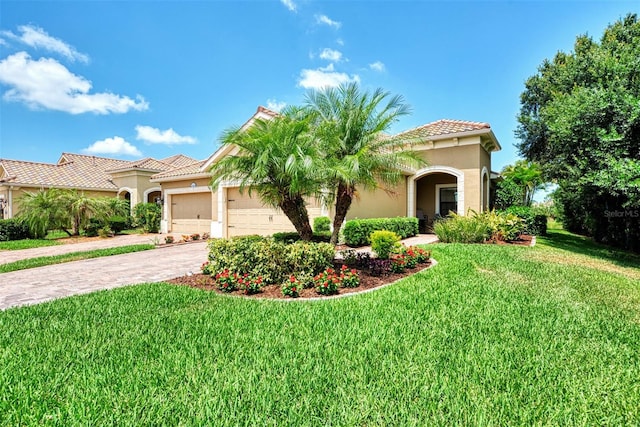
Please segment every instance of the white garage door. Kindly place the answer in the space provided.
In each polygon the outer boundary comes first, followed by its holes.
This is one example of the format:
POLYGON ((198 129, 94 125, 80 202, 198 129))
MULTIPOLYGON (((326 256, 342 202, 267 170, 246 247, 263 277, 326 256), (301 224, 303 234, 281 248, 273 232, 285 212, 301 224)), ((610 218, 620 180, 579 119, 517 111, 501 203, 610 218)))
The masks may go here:
MULTIPOLYGON (((277 232, 290 231, 295 231, 295 229, 284 213, 276 209, 265 207, 258 198, 250 198, 247 192, 240 194, 238 188, 229 188, 227 191, 227 232, 229 237, 233 236, 250 235, 254 234, 261 235, 270 235, 277 232)), ((308 205, 307 208, 312 225, 314 218, 321 215, 321 208, 308 205)))

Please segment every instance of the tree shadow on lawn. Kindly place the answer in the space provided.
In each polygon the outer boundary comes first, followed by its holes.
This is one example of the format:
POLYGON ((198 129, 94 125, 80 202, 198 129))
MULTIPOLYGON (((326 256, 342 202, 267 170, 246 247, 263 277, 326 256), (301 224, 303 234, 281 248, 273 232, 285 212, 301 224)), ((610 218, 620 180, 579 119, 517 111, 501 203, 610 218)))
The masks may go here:
POLYGON ((574 253, 588 256, 605 260, 622 267, 640 268, 640 254, 636 254, 606 245, 594 242, 591 238, 571 233, 561 229, 550 229, 546 236, 539 236, 538 238, 552 247, 574 253))

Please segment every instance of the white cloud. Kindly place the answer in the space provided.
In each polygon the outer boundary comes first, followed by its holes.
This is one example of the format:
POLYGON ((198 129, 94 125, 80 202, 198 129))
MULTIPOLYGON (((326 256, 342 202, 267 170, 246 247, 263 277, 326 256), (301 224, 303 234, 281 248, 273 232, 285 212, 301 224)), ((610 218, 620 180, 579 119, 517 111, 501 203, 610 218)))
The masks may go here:
POLYGON ((322 24, 327 25, 331 27, 333 27, 337 29, 341 27, 342 24, 329 18, 328 16, 324 15, 315 15, 316 21, 317 24, 322 24))
POLYGON ((137 148, 119 136, 115 136, 115 137, 97 141, 87 148, 81 151, 87 154, 99 154, 120 155, 124 155, 140 157, 142 154, 137 148))
POLYGON ((297 8, 296 4, 292 1, 294 0, 280 0, 282 4, 286 6, 290 11, 295 12, 297 8))
POLYGON ((370 69, 375 70, 373 71, 384 72, 386 69, 385 64, 380 61, 376 61, 376 62, 369 64, 370 69))
POLYGON ((336 43, 340 45, 340 46, 344 46, 344 42, 343 39, 339 38, 336 41, 336 43))
POLYGON ((4 39, 0 38, 0 46, 5 46, 9 44, 4 39))
POLYGON ((319 55, 321 59, 336 62, 340 61, 342 57, 342 53, 339 51, 328 48, 324 48, 319 55))
POLYGON ((329 87, 336 87, 342 84, 353 82, 360 82, 360 77, 357 75, 350 75, 334 71, 333 63, 328 65, 330 66, 313 70, 314 69, 303 69, 300 74, 298 85, 306 89, 321 89, 329 87))
POLYGON ((267 108, 273 111, 278 112, 279 112, 287 105, 286 102, 278 102, 277 100, 269 99, 267 101, 267 108))
POLYGON ((151 144, 165 144, 169 145, 176 144, 194 144, 198 141, 190 136, 181 136, 171 128, 163 131, 159 129, 148 126, 137 125, 135 129, 137 133, 136 139, 144 141, 151 144))
POLYGON ((9 101, 23 102, 31 108, 36 109, 40 108, 78 114, 90 112, 98 114, 125 113, 131 110, 148 110, 148 104, 141 96, 137 96, 135 100, 128 97, 106 92, 100 93, 89 93, 93 83, 83 77, 74 74, 53 58, 42 58, 34 60, 25 52, 18 52, 0 61, 0 82, 11 88, 4 93, 4 98, 9 101))
POLYGON ((44 29, 30 25, 24 25, 17 27, 21 34, 20 36, 8 31, 3 32, 4 35, 21 42, 35 49, 43 49, 48 51, 57 53, 72 61, 80 61, 86 63, 89 61, 88 55, 79 52, 72 46, 57 38, 50 36, 44 29))

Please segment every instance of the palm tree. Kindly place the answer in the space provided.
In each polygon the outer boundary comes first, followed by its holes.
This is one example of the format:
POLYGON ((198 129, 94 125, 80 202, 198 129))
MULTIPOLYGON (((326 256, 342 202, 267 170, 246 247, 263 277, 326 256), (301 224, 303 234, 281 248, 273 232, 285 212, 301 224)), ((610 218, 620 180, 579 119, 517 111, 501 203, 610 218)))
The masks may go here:
POLYGON ((68 209, 65 205, 64 198, 64 194, 61 190, 55 189, 42 189, 36 192, 27 192, 21 197, 20 204, 20 210, 17 216, 25 222, 34 238, 44 238, 49 230, 60 229, 64 230, 67 234, 72 235, 67 229, 69 225, 68 209))
POLYGON ((80 231, 86 227, 91 217, 98 216, 108 208, 106 204, 102 199, 87 197, 83 192, 79 192, 76 190, 68 190, 63 193, 63 198, 64 202, 67 207, 67 213, 70 217, 73 235, 76 236, 80 235, 80 231))
POLYGON ((514 165, 508 165, 503 168, 502 175, 506 178, 516 183, 521 188, 521 202, 523 206, 531 206, 533 201, 533 197, 536 191, 545 187, 542 175, 542 171, 540 167, 537 163, 525 160, 517 160, 514 165))
POLYGON ((411 112, 401 96, 392 96, 381 89, 376 89, 372 94, 362 93, 356 82, 320 91, 312 91, 307 94, 307 105, 317 116, 315 131, 321 143, 321 151, 325 165, 326 181, 332 191, 332 201, 336 204, 331 243, 336 244, 340 230, 358 188, 374 189, 380 186, 397 184, 402 176, 402 168, 424 164, 408 147, 406 142, 389 137, 383 133, 402 116, 411 112))
POLYGON ((271 120, 256 119, 248 129, 234 128, 225 131, 221 138, 222 145, 236 145, 240 151, 235 155, 226 156, 211 167, 211 186, 215 187, 224 180, 239 181, 240 193, 247 189, 250 195, 255 192, 265 205, 280 209, 289 219, 303 240, 311 240, 312 234, 305 198, 321 197, 321 184, 317 177, 320 169, 317 165, 318 154, 316 145, 309 131, 312 117, 301 108, 289 107, 271 120))

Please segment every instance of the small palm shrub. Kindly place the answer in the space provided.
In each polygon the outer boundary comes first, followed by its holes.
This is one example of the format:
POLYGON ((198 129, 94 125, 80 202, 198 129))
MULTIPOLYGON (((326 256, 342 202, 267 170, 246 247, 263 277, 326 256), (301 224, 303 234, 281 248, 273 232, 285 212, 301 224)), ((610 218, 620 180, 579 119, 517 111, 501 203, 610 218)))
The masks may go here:
POLYGON ((161 207, 154 203, 140 203, 135 206, 135 218, 137 225, 142 227, 145 232, 152 233, 156 233, 160 231, 161 213, 161 207))
POLYGON ((371 245, 372 249, 376 254, 379 259, 388 259, 391 253, 397 249, 400 238, 396 233, 389 231, 383 230, 379 230, 373 232, 370 237, 371 245))

